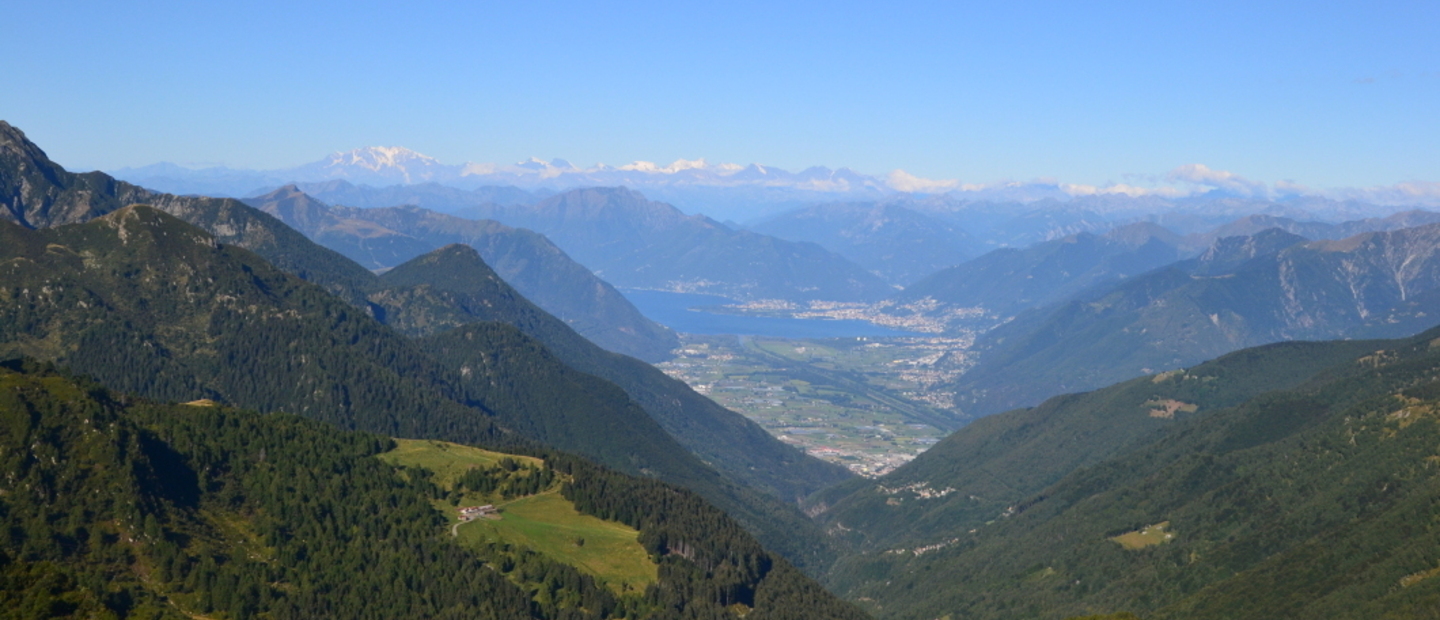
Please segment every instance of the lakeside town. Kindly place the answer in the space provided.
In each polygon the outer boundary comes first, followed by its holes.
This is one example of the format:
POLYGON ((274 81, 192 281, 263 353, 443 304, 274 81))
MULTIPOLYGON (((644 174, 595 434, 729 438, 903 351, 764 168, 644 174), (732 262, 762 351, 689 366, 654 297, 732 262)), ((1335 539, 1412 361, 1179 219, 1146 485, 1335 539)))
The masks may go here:
POLYGON ((913 459, 962 423, 953 412, 953 395, 942 388, 969 366, 965 353, 974 337, 931 336, 896 338, 859 337, 806 340, 760 337, 684 335, 674 358, 658 367, 724 406, 747 416, 779 439, 814 456, 841 465, 862 476, 878 477, 913 459))

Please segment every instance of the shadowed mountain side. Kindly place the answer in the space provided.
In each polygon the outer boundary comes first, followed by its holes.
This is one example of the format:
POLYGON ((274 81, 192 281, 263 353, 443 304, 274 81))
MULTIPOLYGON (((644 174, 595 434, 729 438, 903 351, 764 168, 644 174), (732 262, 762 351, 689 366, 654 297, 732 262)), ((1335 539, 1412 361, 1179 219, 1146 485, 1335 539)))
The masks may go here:
POLYGON ((384 288, 371 296, 372 302, 385 308, 388 322, 412 333, 423 334, 479 320, 502 321, 514 325, 546 345, 556 356, 578 370, 604 378, 622 388, 683 445, 732 478, 787 499, 797 499, 850 476, 846 469, 815 459, 778 440, 743 416, 724 408, 642 361, 601 350, 509 288, 490 270, 472 248, 454 244, 408 262, 380 276, 384 288))
POLYGON ((933 300, 946 307, 965 308, 980 307, 1000 317, 1010 317, 1022 311, 1064 299, 1097 284, 1139 274, 1186 257, 1179 237, 1156 225, 1141 223, 1118 228, 1103 235, 1081 233, 1019 249, 1009 248, 1000 249, 926 277, 894 297, 898 302, 905 303, 933 300))
POLYGON ((1313 221, 1299 221, 1290 218, 1271 215, 1250 215, 1225 224, 1207 232, 1187 235, 1186 243, 1197 246, 1208 246, 1222 238, 1254 235, 1268 229, 1277 229, 1313 240, 1343 238, 1367 232, 1384 232, 1436 223, 1440 223, 1440 213, 1422 210, 1409 210, 1382 217, 1375 217, 1336 223, 1313 221))
POLYGON ((526 297, 605 349, 651 361, 665 360, 678 341, 672 331, 646 318, 617 291, 581 266, 537 232, 510 227, 491 220, 470 220, 412 206, 361 209, 325 205, 290 185, 244 202, 284 221, 316 242, 373 269, 387 269, 446 245, 460 243, 474 247, 496 272, 526 297))
POLYGON ((5 207, 0 216, 29 228, 42 228, 88 221, 132 204, 148 204, 210 232, 218 242, 251 250, 282 270, 319 284, 351 303, 364 307, 363 291, 375 278, 370 272, 340 254, 314 244, 288 225, 237 200, 160 194, 117 180, 99 172, 72 174, 53 162, 18 129, 0 120, 0 203, 5 207))
POLYGON ((1029 404, 1058 393, 1091 389, 1138 375, 1194 364, 1233 350, 1281 340, 1384 337, 1412 334, 1433 324, 1440 315, 1440 224, 1389 232, 1362 234, 1342 240, 1291 244, 1297 237, 1276 231, 1257 236, 1259 241, 1223 240, 1201 259, 1181 262, 1025 315, 985 335, 977 343, 981 361, 954 384, 962 409, 979 416, 1029 404))
POLYGON ((765 299, 859 301, 878 300, 894 291, 876 276, 838 255, 813 244, 791 242, 747 231, 736 231, 701 215, 687 216, 671 205, 650 201, 637 192, 622 188, 589 188, 562 193, 530 206, 485 205, 462 211, 463 215, 494 220, 540 232, 607 281, 625 287, 715 294, 740 299, 765 299))
POLYGON ((24 355, 64 364, 116 388, 164 400, 187 401, 206 398, 257 409, 307 415, 339 426, 402 436, 451 437, 467 441, 495 441, 498 431, 490 417, 458 404, 446 370, 398 334, 312 284, 278 270, 248 251, 216 243, 209 234, 153 208, 135 205, 85 223, 34 231, 0 221, 0 263, 4 285, 0 290, 0 356, 24 355))

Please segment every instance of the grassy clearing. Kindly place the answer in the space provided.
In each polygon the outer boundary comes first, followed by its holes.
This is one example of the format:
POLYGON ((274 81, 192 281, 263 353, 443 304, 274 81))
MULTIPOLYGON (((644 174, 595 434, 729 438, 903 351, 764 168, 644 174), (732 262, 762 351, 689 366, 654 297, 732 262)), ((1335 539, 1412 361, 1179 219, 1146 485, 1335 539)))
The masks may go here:
POLYGON ((657 580, 657 568, 638 541, 638 531, 618 523, 606 521, 579 513, 570 502, 554 491, 517 500, 501 506, 501 518, 497 520, 480 519, 461 525, 458 530, 461 542, 500 541, 526 546, 554 559, 571 565, 600 579, 619 591, 630 589, 640 590, 657 580))
POLYGON ((424 468, 434 473, 436 483, 445 488, 450 488, 458 478, 471 468, 495 466, 502 459, 508 457, 523 464, 539 466, 544 462, 540 459, 524 456, 515 456, 447 442, 426 440, 395 439, 398 445, 396 449, 379 456, 382 460, 393 465, 424 468))
POLYGON ((1192 413, 1198 411, 1198 405, 1171 399, 1151 399, 1142 405, 1150 408, 1149 413, 1150 417, 1166 419, 1172 419, 1177 412, 1192 413))
MULTIPOLYGON (((454 530, 462 543, 501 542, 530 548, 553 559, 573 566, 608 584, 619 593, 629 589, 643 591, 645 586, 658 580, 657 568, 638 541, 638 531, 621 524, 579 513, 570 502, 561 496, 558 483, 538 494, 508 501, 472 493, 465 494, 461 505, 495 504, 501 511, 498 519, 479 519, 461 524, 454 530)), ((397 448, 379 457, 392 465, 423 468, 433 472, 435 482, 443 488, 450 489, 468 469, 492 467, 508 456, 523 465, 541 466, 544 461, 532 457, 516 456, 441 441, 399 439, 397 448)), ((435 504, 453 524, 459 520, 455 508, 443 500, 435 504)))
POLYGON ((1126 533, 1110 539, 1128 550, 1136 550, 1168 542, 1174 538, 1174 534, 1168 531, 1169 521, 1159 523, 1149 526, 1139 531, 1126 533))

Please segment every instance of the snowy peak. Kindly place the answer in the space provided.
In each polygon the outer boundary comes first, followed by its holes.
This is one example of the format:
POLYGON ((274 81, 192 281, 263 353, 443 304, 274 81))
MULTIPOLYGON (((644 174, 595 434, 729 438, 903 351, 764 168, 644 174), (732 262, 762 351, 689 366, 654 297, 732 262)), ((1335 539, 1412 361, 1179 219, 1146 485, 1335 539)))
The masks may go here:
POLYGON ((679 159, 667 166, 662 167, 652 162, 644 161, 636 161, 632 163, 618 168, 618 170, 650 173, 657 174, 673 174, 688 170, 703 170, 708 168, 705 158, 694 160, 679 159))
POLYGON ((394 169, 403 169, 414 166, 441 166, 438 160, 402 147, 367 147, 342 153, 335 153, 325 160, 326 165, 332 167, 355 166, 372 171, 378 171, 389 168, 394 169))
POLYGON ((347 179, 355 182, 374 184, 414 183, 443 180, 456 176, 459 167, 443 165, 436 159, 402 147, 386 147, 375 146, 335 153, 323 160, 300 167, 306 176, 313 176, 322 179, 347 179))

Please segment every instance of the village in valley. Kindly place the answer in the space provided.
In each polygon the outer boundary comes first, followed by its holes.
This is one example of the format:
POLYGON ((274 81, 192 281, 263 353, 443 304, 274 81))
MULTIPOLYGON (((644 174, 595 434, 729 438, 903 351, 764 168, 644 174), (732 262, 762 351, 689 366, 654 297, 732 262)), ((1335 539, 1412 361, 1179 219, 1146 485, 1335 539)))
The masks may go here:
POLYGON ((964 353, 974 338, 941 336, 836 338, 812 340, 756 337, 685 335, 674 359, 659 365, 662 370, 726 407, 745 415, 782 441, 789 443, 816 457, 842 465, 861 476, 874 477, 889 472, 929 448, 961 423, 951 409, 954 397, 942 387, 968 367, 964 353))

